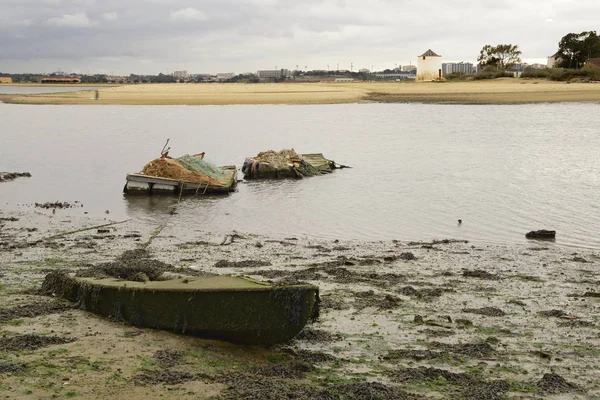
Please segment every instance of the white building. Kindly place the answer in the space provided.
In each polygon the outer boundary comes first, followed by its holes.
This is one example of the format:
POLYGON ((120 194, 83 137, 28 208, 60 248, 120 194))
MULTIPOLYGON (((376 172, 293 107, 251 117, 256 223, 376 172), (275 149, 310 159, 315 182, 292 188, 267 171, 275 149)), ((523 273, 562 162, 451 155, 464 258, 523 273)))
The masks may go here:
POLYGON ((287 69, 278 69, 276 70, 261 70, 257 71, 257 74, 258 78, 263 79, 273 79, 290 78, 291 76, 291 72, 287 69))
POLYGON ((442 75, 444 76, 453 73, 473 74, 473 64, 468 62, 461 62, 457 63, 442 63, 442 75))
POLYGON ((181 79, 187 79, 189 76, 188 72, 184 70, 182 71, 174 71, 172 75, 176 78, 181 79))
POLYGON ((558 52, 551 56, 547 57, 547 62, 546 67, 549 68, 553 68, 558 67, 558 64, 562 61, 560 57, 558 52))
POLYGON ((405 65, 401 67, 401 71, 404 72, 410 72, 416 70, 416 65, 409 64, 411 65, 405 65))
POLYGON ((422 81, 435 80, 441 78, 442 74, 442 57, 430 49, 424 53, 417 58, 417 81, 422 81))

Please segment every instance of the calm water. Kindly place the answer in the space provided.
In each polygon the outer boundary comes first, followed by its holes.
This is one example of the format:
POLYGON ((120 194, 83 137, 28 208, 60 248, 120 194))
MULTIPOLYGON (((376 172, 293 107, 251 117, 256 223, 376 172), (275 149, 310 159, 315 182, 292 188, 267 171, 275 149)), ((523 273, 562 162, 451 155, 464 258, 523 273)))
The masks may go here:
POLYGON ((172 156, 203 151, 217 164, 235 164, 240 167, 245 157, 267 149, 295 148, 298 152, 322 152, 329 158, 354 167, 330 175, 297 181, 241 183, 237 192, 225 197, 186 197, 173 220, 184 227, 220 232, 238 231, 287 236, 293 235, 332 239, 409 240, 454 238, 497 243, 523 243, 525 231, 545 228, 558 230, 557 244, 600 248, 600 176, 599 171, 600 127, 600 104, 574 104, 495 106, 420 105, 416 104, 363 104, 299 106, 206 106, 202 107, 126 106, 25 106, 0 104, 0 171, 31 171, 33 178, 0 184, 0 207, 13 210, 35 202, 80 200, 85 208, 58 211, 63 214, 88 212, 92 215, 103 215, 108 208, 111 218, 132 217, 161 222, 174 198, 123 197, 122 192, 126 173, 139 171, 146 162, 158 156, 166 138, 171 138, 172 156), (464 220, 459 228, 457 218, 464 220))
POLYGON ((97 89, 97 87, 81 86, 16 86, 0 85, 0 94, 27 94, 50 93, 67 92, 89 90, 97 89))

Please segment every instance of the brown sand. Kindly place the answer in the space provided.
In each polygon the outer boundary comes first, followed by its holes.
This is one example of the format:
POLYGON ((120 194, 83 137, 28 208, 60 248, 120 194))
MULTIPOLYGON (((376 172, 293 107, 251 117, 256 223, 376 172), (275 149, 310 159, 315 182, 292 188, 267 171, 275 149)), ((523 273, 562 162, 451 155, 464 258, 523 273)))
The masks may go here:
POLYGON ((369 82, 344 83, 226 84, 142 84, 103 88, 99 88, 100 100, 94 100, 94 91, 25 95, 0 95, 0 100, 9 103, 40 104, 151 105, 219 105, 242 104, 328 104, 351 103, 371 101, 380 102, 413 102, 467 104, 509 104, 532 103, 600 101, 600 83, 571 83, 505 78, 488 81, 448 82, 439 83, 369 82))

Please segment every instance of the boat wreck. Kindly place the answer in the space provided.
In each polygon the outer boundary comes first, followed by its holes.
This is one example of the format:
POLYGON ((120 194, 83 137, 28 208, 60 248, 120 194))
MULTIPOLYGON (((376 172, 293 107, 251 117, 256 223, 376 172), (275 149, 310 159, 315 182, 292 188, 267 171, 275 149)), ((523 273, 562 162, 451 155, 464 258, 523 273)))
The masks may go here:
POLYGON ((178 195, 187 194, 203 194, 228 193, 235 190, 237 182, 237 168, 233 165, 219 167, 208 161, 204 160, 204 153, 173 158, 168 156, 168 152, 163 152, 159 158, 148 163, 140 173, 127 174, 124 192, 128 194, 174 194, 178 195))
POLYGON ((44 291, 77 303, 80 308, 118 321, 122 321, 138 327, 152 328, 245 344, 271 345, 289 341, 301 331, 309 319, 318 317, 318 287, 309 284, 284 286, 275 286, 245 278, 228 276, 206 276, 141 282, 108 277, 99 278, 75 276, 58 270, 47 275, 42 287, 44 291))
POLYGON ((321 153, 307 154, 299 154, 293 149, 285 149, 278 152, 271 150, 259 153, 256 157, 247 157, 243 164, 242 171, 245 179, 280 179, 291 178, 300 179, 306 177, 321 175, 330 173, 339 168, 347 168, 347 166, 337 165, 334 161, 326 159, 321 153))

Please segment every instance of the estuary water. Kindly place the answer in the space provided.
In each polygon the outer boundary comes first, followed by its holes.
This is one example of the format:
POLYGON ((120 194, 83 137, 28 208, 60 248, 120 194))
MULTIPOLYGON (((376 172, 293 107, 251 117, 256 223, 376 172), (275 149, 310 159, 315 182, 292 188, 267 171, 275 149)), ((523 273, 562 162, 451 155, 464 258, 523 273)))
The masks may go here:
POLYGON ((492 243, 525 243, 524 233, 539 229, 557 229, 557 245, 600 249, 600 104, 479 105, 367 104, 285 106, 40 106, 0 104, 0 171, 29 172, 34 176, 0 184, 0 210, 25 210, 36 202, 59 201, 82 201, 83 208, 57 210, 57 217, 73 214, 107 215, 111 219, 142 218, 158 224, 169 217, 168 208, 178 201, 172 197, 127 197, 122 194, 126 173, 140 171, 145 163, 156 157, 169 137, 172 156, 205 151, 207 158, 220 165, 235 164, 240 168, 245 158, 269 149, 293 148, 300 153, 320 152, 339 163, 352 166, 329 175, 296 181, 264 181, 240 182, 237 192, 225 196, 187 197, 177 206, 176 222, 183 227, 225 233, 233 230, 280 236, 303 236, 325 239, 390 240, 426 240, 450 238, 492 243))

